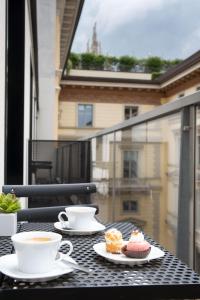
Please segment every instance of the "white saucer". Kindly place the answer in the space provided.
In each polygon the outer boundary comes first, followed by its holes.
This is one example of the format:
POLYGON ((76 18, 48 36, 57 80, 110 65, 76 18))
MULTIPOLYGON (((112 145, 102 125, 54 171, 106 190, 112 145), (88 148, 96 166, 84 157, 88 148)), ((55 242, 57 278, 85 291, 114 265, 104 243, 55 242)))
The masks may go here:
POLYGON ((145 258, 139 259, 126 257, 123 253, 119 254, 115 254, 109 253, 106 251, 106 246, 105 242, 101 242, 99 243, 94 245, 93 248, 96 253, 110 261, 116 264, 121 264, 133 266, 134 265, 140 265, 149 262, 149 261, 163 257, 165 254, 162 250, 155 246, 151 245, 151 250, 147 257, 145 258))
MULTIPOLYGON (((45 273, 39 274, 32 274, 24 273, 18 270, 16 254, 8 254, 10 255, 5 255, 1 257, 0 258, 0 272, 14 279, 22 281, 31 282, 40 282, 52 280, 64 274, 70 273, 74 270, 65 264, 60 261, 56 261, 55 263, 55 267, 50 271, 45 273)), ((76 263, 72 258, 63 254, 62 255, 64 258, 72 262, 76 263)))
POLYGON ((54 227, 58 230, 65 234, 72 235, 89 235, 94 234, 101 231, 105 230, 106 227, 102 224, 96 221, 94 221, 94 225, 92 229, 91 228, 87 230, 79 230, 67 229, 68 226, 69 228, 69 224, 67 220, 65 223, 66 224, 66 228, 63 228, 60 222, 58 222, 54 223, 54 227))

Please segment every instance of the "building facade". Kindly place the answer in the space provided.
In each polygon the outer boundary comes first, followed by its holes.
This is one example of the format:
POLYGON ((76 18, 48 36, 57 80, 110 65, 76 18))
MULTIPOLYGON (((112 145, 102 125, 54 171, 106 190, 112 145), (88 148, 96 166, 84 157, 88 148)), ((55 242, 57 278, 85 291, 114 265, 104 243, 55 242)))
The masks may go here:
POLYGON ((200 51, 199 51, 172 69, 155 80, 151 80, 151 74, 99 71, 71 70, 69 75, 61 81, 61 90, 59 100, 59 106, 58 135, 59 139, 79 139, 95 133, 102 129, 107 128, 139 114, 144 113, 162 104, 172 101, 180 100, 184 96, 194 93, 200 88, 200 51))
POLYGON ((147 122, 137 126, 128 126, 128 121, 124 123, 124 129, 115 132, 115 125, 141 114, 149 111, 165 103, 176 101, 181 101, 182 97, 198 92, 200 88, 200 52, 197 52, 172 70, 152 82, 150 74, 132 74, 92 71, 82 71, 72 70, 70 75, 61 82, 59 117, 59 136, 63 139, 72 139, 87 138, 91 141, 92 157, 92 176, 91 180, 96 183, 98 192, 94 197, 93 201, 99 205, 100 210, 99 217, 103 222, 128 220, 136 224, 151 236, 176 254, 179 182, 181 133, 181 116, 180 112, 159 120, 147 122), (99 131, 112 126, 109 134, 99 131))

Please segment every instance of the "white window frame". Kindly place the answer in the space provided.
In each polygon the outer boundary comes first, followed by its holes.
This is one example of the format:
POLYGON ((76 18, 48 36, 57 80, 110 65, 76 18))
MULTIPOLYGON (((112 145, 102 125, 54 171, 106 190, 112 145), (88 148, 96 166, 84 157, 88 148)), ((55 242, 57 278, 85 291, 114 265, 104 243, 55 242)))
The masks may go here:
POLYGON ((76 125, 78 126, 75 126, 79 129, 86 129, 93 128, 94 126, 94 104, 92 103, 85 103, 79 102, 78 104, 77 102, 76 113, 76 125), (91 105, 92 107, 92 124, 91 126, 87 126, 79 127, 79 105, 91 105))
POLYGON ((125 109, 127 108, 131 109, 132 108, 137 108, 137 115, 135 116, 130 116, 130 118, 128 119, 135 117, 139 114, 139 106, 137 105, 130 105, 126 104, 125 106, 124 104, 123 111, 123 116, 124 120, 129 120, 125 118, 125 109))

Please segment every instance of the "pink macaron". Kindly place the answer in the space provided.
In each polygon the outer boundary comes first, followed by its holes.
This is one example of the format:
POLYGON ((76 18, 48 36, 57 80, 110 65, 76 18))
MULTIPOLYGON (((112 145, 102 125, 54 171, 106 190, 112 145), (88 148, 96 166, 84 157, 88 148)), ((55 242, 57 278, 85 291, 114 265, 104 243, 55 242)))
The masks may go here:
POLYGON ((141 242, 128 242, 128 244, 123 246, 121 250, 124 255, 131 258, 139 258, 139 259, 147 257, 151 250, 151 247, 149 243, 145 241, 141 242))

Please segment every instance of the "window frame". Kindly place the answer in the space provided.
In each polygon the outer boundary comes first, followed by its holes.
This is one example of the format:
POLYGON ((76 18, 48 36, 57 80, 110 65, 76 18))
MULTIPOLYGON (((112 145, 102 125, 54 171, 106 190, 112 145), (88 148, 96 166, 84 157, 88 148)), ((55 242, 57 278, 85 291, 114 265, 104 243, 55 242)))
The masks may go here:
POLYGON ((123 163, 122 176, 123 179, 135 179, 139 177, 139 173, 138 175, 139 169, 138 170, 139 162, 139 150, 137 149, 126 149, 128 150, 123 150, 123 155, 122 159, 123 163), (136 176, 132 177, 130 176, 131 172, 130 163, 132 161, 129 161, 129 169, 128 167, 129 171, 128 169, 129 176, 127 177, 124 176, 125 172, 125 152, 133 152, 137 153, 136 171, 135 174, 136 172, 136 176))
POLYGON ((124 105, 123 114, 124 120, 128 120, 129 119, 135 117, 139 114, 139 106, 135 105, 124 105), (137 114, 136 115, 132 115, 132 111, 130 114, 130 109, 134 109, 132 108, 137 109, 137 114), (129 111, 129 118, 125 118, 126 114, 125 115, 125 111, 128 107, 129 111))
POLYGON ((94 126, 94 105, 91 103, 83 103, 79 102, 81 103, 77 103, 77 110, 76 108, 77 114, 77 121, 76 119, 77 128, 81 129, 84 128, 93 128, 94 126), (82 106, 80 105, 85 106, 91 106, 91 125, 79 126, 79 106, 82 106))
POLYGON ((138 199, 123 199, 121 203, 121 209, 123 214, 132 214, 134 213, 138 214, 139 212, 139 203, 138 199), (128 202, 129 209, 127 210, 124 209, 124 206, 125 202, 128 202), (133 201, 136 205, 136 209, 132 210, 134 209, 131 209, 131 203, 133 203, 133 201))

